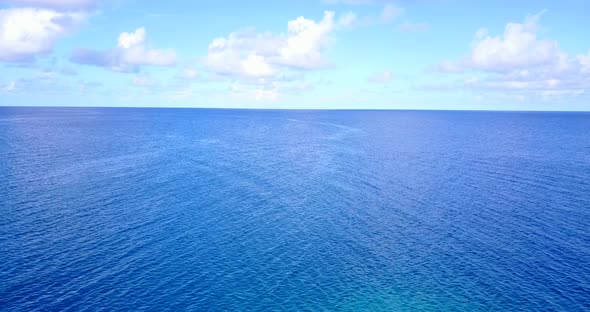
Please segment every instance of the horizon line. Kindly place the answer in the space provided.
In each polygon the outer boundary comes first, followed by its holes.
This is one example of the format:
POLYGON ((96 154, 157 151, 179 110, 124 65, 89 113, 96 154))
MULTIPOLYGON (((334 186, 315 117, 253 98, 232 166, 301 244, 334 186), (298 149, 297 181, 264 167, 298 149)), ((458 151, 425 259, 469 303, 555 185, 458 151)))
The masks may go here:
POLYGON ((48 105, 50 106, 38 105, 4 105, 0 104, 0 108, 104 108, 127 109, 199 109, 222 110, 255 110, 278 111, 356 111, 424 111, 465 112, 519 112, 524 113, 529 112, 544 113, 590 113, 590 110, 530 110, 492 109, 438 109, 416 108, 276 108, 254 107, 247 108, 233 107, 197 107, 175 106, 67 106, 69 105, 60 106, 48 105))

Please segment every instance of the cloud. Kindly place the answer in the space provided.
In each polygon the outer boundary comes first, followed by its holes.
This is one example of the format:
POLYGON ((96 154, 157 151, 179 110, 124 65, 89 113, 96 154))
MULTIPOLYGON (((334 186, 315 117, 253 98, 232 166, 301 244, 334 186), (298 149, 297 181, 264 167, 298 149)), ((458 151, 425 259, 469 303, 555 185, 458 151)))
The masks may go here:
POLYGON ((310 69, 314 68, 325 67, 326 63, 323 60, 321 53, 323 49, 327 46, 329 37, 334 28, 334 13, 326 11, 322 20, 319 23, 300 17, 288 23, 288 35, 285 43, 280 50, 280 57, 279 62, 285 65, 300 68, 305 68, 310 69))
POLYGON ((385 70, 380 72, 375 73, 368 78, 368 82, 374 83, 383 84, 391 82, 393 78, 392 72, 389 70, 385 70))
POLYGON ((327 11, 320 22, 300 17, 287 23, 287 34, 260 33, 250 30, 232 33, 228 36, 214 39, 209 45, 208 54, 204 60, 205 67, 216 74, 247 78, 255 78, 275 76, 283 69, 306 70, 325 68, 329 63, 324 59, 323 52, 329 44, 331 35, 335 28, 334 13, 327 11))
POLYGON ((240 61, 240 65, 246 75, 256 77, 261 77, 268 76, 272 75, 275 71, 273 67, 267 62, 265 58, 259 55, 253 53, 248 55, 246 59, 240 61))
POLYGON ((87 15, 81 12, 62 12, 46 9, 22 8, 12 8, 8 9, 0 10, 0 61, 15 62, 29 62, 34 61, 37 56, 50 54, 56 42, 62 37, 72 32, 76 27, 87 15))
POLYGON ((85 49, 78 49, 74 51, 70 58, 72 62, 80 64, 102 67, 115 71, 124 72, 137 72, 141 66, 176 66, 177 58, 175 51, 171 49, 163 50, 153 49, 149 48, 146 42, 146 30, 142 27, 130 33, 126 32, 121 33, 118 39, 116 48, 104 51, 85 49))
POLYGON ((74 31, 80 23, 88 17, 89 11, 98 5, 99 0, 0 0, 0 2, 13 6, 7 9, 0 9, 0 61, 22 63, 35 61, 36 57, 50 54, 58 40, 74 31))
POLYGON ((98 4, 99 0, 0 0, 0 3, 7 3, 15 6, 22 7, 47 8, 57 10, 89 10, 95 8, 98 4))
MULTIPOLYGON (((494 37, 488 36, 476 40, 469 59, 470 66, 474 68, 493 71, 504 71, 537 66, 552 65, 559 66, 565 55, 560 50, 556 41, 548 40, 538 40, 536 34, 538 27, 537 22, 539 15, 527 18, 523 24, 515 23, 508 23, 505 28, 503 35, 494 37)), ((476 35, 484 36, 481 31, 476 35)))
POLYGON ((0 90, 4 92, 11 92, 15 90, 16 90, 16 82, 14 81, 12 81, 7 84, 8 85, 3 86, 0 90))
POLYGON ((453 66, 447 60, 445 67, 454 69, 456 68, 471 69, 498 72, 506 72, 519 69, 535 67, 550 66, 557 68, 562 68, 567 65, 567 54, 560 50, 557 41, 537 39, 538 23, 541 14, 527 17, 524 23, 508 23, 505 28, 503 34, 498 36, 489 36, 487 29, 483 28, 476 32, 475 37, 470 54, 463 59, 455 63, 453 66))
POLYGON ((232 33, 226 38, 222 37, 214 39, 209 45, 208 50, 208 54, 205 58, 204 63, 207 69, 221 75, 228 75, 252 77, 256 77, 273 72, 273 68, 268 62, 268 58, 279 49, 280 44, 280 39, 274 37, 270 34, 258 34, 253 31, 244 31, 240 32, 232 33), (251 63, 256 63, 265 70, 256 70, 256 66, 251 63))
POLYGON ((482 28, 477 31, 469 54, 457 61, 445 61, 436 65, 435 69, 445 72, 459 73, 476 72, 481 78, 471 80, 456 84, 457 87, 469 88, 477 90, 520 92, 522 96, 526 94, 533 95, 580 95, 585 90, 590 88, 590 51, 587 55, 581 54, 574 58, 567 53, 561 50, 557 41, 538 37, 540 13, 526 18, 523 23, 508 23, 501 35, 495 36, 489 35, 488 29, 482 28))

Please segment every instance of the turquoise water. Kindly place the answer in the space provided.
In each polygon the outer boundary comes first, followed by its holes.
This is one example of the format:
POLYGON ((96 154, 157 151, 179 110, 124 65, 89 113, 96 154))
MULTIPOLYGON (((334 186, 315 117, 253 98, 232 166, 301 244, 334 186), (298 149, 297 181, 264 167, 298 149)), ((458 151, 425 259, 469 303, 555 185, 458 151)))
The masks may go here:
POLYGON ((590 113, 445 112, 435 111, 281 111, 178 109, 18 108, 0 107, 0 311, 115 311, 119 310, 264 311, 590 311, 590 113))

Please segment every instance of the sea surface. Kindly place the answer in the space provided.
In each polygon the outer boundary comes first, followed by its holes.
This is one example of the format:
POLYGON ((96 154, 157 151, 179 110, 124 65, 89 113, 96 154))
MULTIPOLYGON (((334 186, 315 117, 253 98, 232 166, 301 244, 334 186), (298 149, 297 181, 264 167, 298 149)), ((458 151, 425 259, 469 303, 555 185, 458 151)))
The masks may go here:
POLYGON ((590 311, 590 113, 397 111, 332 111, 92 108, 1 108, 0 113, 0 311, 477 311, 590 311))

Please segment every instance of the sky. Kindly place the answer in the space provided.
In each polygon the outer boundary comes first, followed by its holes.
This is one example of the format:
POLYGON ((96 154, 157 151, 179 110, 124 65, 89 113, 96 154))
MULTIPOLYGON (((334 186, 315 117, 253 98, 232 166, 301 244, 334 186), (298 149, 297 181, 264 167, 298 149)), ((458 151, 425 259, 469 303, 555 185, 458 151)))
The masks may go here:
POLYGON ((587 0, 573 1, 524 0, 520 1, 389 0, 214 1, 64 0, 0 0, 0 106, 74 106, 338 109, 416 109, 590 111, 590 4, 587 0))

